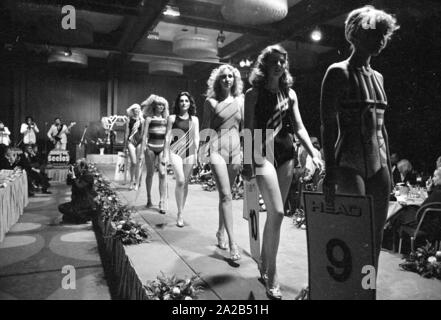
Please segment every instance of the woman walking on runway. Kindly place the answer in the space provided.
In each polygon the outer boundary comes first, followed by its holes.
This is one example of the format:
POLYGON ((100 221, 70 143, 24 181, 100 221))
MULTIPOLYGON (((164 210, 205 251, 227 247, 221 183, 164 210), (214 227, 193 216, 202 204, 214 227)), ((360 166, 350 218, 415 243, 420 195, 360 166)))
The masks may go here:
POLYGON ((278 45, 266 47, 260 54, 249 78, 252 88, 245 93, 245 113, 244 128, 250 130, 256 134, 256 129, 262 130, 262 145, 258 144, 254 138, 253 164, 245 163, 243 172, 244 178, 248 180, 255 174, 258 186, 267 207, 267 217, 263 234, 261 260, 259 267, 262 279, 265 283, 267 296, 272 299, 281 299, 282 295, 277 277, 276 261, 280 238, 280 230, 284 214, 284 204, 286 200, 294 172, 295 153, 293 136, 294 132, 312 159, 313 163, 321 170, 322 164, 311 142, 300 115, 296 93, 291 88, 293 81, 289 72, 288 57, 286 50, 278 45))
POLYGON ((168 102, 165 98, 155 95, 150 95, 147 100, 142 103, 143 107, 144 107, 143 112, 145 118, 145 122, 143 130, 142 147, 144 153, 146 165, 146 182, 147 202, 146 207, 148 208, 152 207, 151 194, 152 182, 156 164, 158 169, 159 183, 159 192, 160 196, 159 207, 159 211, 162 215, 166 213, 165 199, 166 195, 166 170, 165 163, 162 161, 164 153, 164 146, 165 140, 167 119, 169 112, 168 102))
POLYGON ((391 169, 388 142, 388 138, 384 124, 384 113, 387 106, 387 100, 383 84, 383 76, 378 72, 372 69, 370 65, 371 58, 377 56, 385 47, 392 34, 399 28, 394 17, 371 6, 366 6, 350 12, 345 23, 345 35, 352 48, 352 53, 348 59, 331 65, 328 69, 322 83, 321 102, 321 111, 322 133, 326 170, 326 175, 324 181, 324 190, 327 201, 333 201, 334 193, 369 195, 373 196, 376 248, 376 267, 378 267, 378 259, 381 248, 383 229, 388 209, 389 194, 391 189, 391 169))
POLYGON ((129 190, 133 189, 137 190, 138 186, 136 180, 138 176, 138 168, 137 159, 139 158, 141 151, 141 134, 144 120, 141 114, 141 108, 139 104, 134 104, 126 110, 129 120, 126 127, 126 146, 130 159, 131 163, 130 170, 130 183, 129 190))
POLYGON ((176 180, 175 196, 178 210, 177 215, 177 227, 184 227, 183 213, 188 193, 188 186, 189 180, 193 167, 197 160, 197 149, 199 145, 199 121, 196 116, 196 107, 194 99, 190 93, 186 92, 180 92, 176 98, 174 106, 173 114, 168 117, 166 139, 163 163, 167 163, 170 158, 176 180))
POLYGON ((219 194, 219 226, 216 234, 218 245, 221 249, 227 249, 227 243, 225 237, 225 229, 228 235, 228 242, 230 250, 230 258, 234 261, 241 258, 235 239, 233 228, 232 203, 232 186, 241 166, 241 158, 240 137, 239 132, 241 122, 243 118, 243 96, 242 92, 243 86, 240 73, 237 69, 229 65, 224 65, 212 71, 208 83, 207 98, 204 105, 203 128, 209 128, 216 131, 215 141, 210 141, 209 158, 219 194))

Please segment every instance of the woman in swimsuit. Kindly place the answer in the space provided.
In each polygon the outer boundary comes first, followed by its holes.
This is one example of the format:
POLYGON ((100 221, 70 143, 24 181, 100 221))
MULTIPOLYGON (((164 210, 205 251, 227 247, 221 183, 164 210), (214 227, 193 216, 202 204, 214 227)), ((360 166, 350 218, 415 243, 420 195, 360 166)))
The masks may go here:
MULTIPOLYGON (((303 124, 298 105, 296 93, 291 88, 293 81, 289 71, 287 50, 278 45, 266 47, 260 54, 249 78, 252 88, 247 91, 245 97, 245 114, 244 127, 254 133, 254 156, 252 165, 245 162, 243 172, 244 178, 248 180, 255 174, 257 183, 267 208, 267 217, 263 234, 261 261, 259 267, 262 279, 265 283, 267 296, 272 299, 282 299, 282 294, 277 280, 276 260, 280 237, 280 230, 284 214, 284 206, 293 177, 296 153, 294 146, 293 133, 296 135, 311 157, 315 166, 322 170, 322 164, 303 124), (255 136, 257 131, 262 133, 262 143, 260 146, 255 136)), ((244 155, 246 150, 244 145, 244 155)))
POLYGON ((331 65, 328 69, 323 80, 321 95, 321 111, 322 133, 326 170, 326 174, 323 186, 327 202, 333 202, 334 194, 338 193, 362 195, 369 195, 373 196, 376 251, 376 265, 378 268, 378 258, 381 248, 383 229, 388 209, 388 199, 391 188, 391 169, 388 142, 388 138, 384 124, 384 113, 387 106, 387 100, 383 85, 383 78, 381 74, 370 67, 371 57, 379 55, 398 26, 395 18, 388 14, 371 6, 366 6, 350 12, 345 23, 345 35, 352 48, 352 53, 348 59, 331 65))
POLYGON ((176 98, 174 107, 173 114, 168 117, 165 149, 163 162, 168 163, 168 156, 170 158, 176 180, 175 196, 178 210, 177 217, 177 227, 184 227, 184 222, 182 216, 186 201, 188 192, 188 186, 189 180, 193 167, 197 160, 197 148, 199 145, 199 122, 196 116, 196 107, 194 99, 190 93, 186 92, 180 92, 176 98))
POLYGON ((163 156, 167 118, 169 113, 168 108, 168 103, 165 98, 155 95, 150 95, 148 99, 142 104, 144 107, 143 111, 145 119, 145 122, 143 130, 143 150, 145 150, 146 170, 147 168, 146 179, 147 202, 146 207, 148 208, 152 207, 151 194, 152 182, 155 169, 155 163, 159 162, 158 167, 160 200, 159 205, 159 211, 162 215, 166 213, 165 203, 166 191, 166 171, 165 164, 161 160, 163 156))
POLYGON ((243 118, 243 96, 242 92, 243 86, 239 70, 229 65, 224 65, 213 70, 208 82, 207 98, 204 105, 204 123, 203 128, 210 128, 216 132, 210 140, 209 158, 219 194, 219 226, 216 235, 218 242, 218 246, 222 249, 227 249, 227 244, 225 238, 225 229, 228 235, 231 260, 239 260, 240 256, 237 244, 236 245, 233 229, 232 202, 232 186, 241 166, 240 125, 243 118))
POLYGON ((131 161, 130 172, 130 183, 129 190, 136 189, 138 188, 136 181, 136 177, 138 176, 138 169, 137 160, 141 153, 142 128, 143 126, 144 120, 141 114, 141 106, 138 104, 134 104, 126 110, 129 120, 126 127, 126 147, 131 161))

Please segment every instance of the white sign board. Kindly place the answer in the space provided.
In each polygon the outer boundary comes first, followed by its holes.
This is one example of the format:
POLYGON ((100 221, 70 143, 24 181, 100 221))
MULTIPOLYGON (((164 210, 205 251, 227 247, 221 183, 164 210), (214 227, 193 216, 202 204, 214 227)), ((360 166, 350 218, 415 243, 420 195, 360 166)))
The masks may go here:
POLYGON ((259 202, 259 192, 257 183, 255 177, 249 181, 244 181, 244 190, 243 213, 243 218, 248 220, 249 229, 250 247, 251 255, 254 260, 258 263, 260 263, 260 243, 259 220, 260 207, 259 202))
POLYGON ((311 300, 374 300, 376 292, 375 287, 376 276, 374 267, 375 247, 372 208, 372 202, 371 197, 347 195, 336 195, 334 207, 327 206, 323 194, 319 193, 304 192, 304 198, 307 229, 309 276, 309 296, 311 300))

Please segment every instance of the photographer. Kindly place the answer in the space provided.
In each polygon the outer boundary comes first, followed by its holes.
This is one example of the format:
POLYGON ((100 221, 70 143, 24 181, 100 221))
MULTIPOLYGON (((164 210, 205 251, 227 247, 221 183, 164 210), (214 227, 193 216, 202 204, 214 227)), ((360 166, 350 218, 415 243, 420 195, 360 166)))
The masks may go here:
POLYGON ((96 205, 94 199, 97 195, 96 191, 94 189, 94 178, 93 174, 89 173, 87 163, 83 158, 77 161, 76 166, 71 166, 69 169, 67 184, 72 186, 72 190, 71 201, 60 205, 59 210, 63 215, 63 222, 68 223, 82 224, 91 220, 96 214, 96 205))
POLYGON ((28 116, 25 120, 25 123, 22 124, 20 129, 20 133, 23 134, 23 143, 26 145, 35 145, 37 140, 36 134, 40 131, 39 130, 32 117, 28 116))

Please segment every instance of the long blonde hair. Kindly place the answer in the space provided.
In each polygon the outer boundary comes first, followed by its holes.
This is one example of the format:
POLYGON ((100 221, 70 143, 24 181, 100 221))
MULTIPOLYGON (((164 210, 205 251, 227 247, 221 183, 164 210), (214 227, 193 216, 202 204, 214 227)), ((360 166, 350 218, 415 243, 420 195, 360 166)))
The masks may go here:
POLYGON ((217 100, 221 94, 220 77, 221 72, 227 69, 233 73, 234 79, 234 83, 231 89, 231 93, 233 97, 237 97, 241 95, 243 90, 243 82, 239 70, 231 65, 225 64, 213 70, 207 82, 208 88, 206 94, 207 98, 213 98, 217 100))
POLYGON ((167 118, 169 114, 169 105, 167 100, 163 97, 153 94, 152 94, 141 104, 143 107, 143 113, 144 117, 151 117, 153 116, 155 112, 154 108, 158 105, 160 104, 164 105, 164 109, 161 115, 163 118, 167 119, 167 118))

